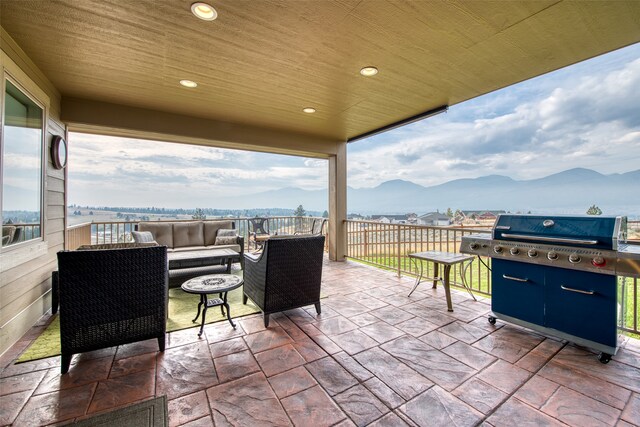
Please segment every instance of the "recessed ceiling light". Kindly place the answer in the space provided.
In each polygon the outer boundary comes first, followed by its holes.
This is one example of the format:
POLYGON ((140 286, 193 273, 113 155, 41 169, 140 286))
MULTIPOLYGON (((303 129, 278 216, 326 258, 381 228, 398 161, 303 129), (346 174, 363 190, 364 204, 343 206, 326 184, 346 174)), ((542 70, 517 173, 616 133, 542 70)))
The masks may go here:
POLYGON ((305 113, 312 114, 310 113, 315 113, 316 111, 316 109, 311 107, 307 107, 303 109, 303 112, 305 113))
POLYGON ((185 79, 181 80, 180 79, 180 84, 185 87, 189 88, 193 88, 197 87, 197 83, 193 81, 185 79))
POLYGON ((377 74, 378 73, 378 69, 376 67, 370 66, 366 66, 368 67, 365 67, 360 70, 360 74, 367 77, 373 76, 377 74))
POLYGON ((216 19, 218 15, 216 10, 210 5, 206 3, 202 2, 196 2, 191 5, 191 10, 194 15, 200 19, 210 21, 212 21, 216 19))

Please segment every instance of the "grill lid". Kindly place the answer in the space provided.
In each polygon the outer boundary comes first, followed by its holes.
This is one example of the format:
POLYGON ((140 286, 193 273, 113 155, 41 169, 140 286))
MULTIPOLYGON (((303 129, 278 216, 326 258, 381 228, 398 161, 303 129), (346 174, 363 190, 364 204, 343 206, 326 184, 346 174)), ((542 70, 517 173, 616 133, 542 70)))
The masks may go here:
POLYGON ((621 230, 626 230, 625 218, 621 217, 601 216, 549 216, 527 215, 499 215, 493 230, 493 238, 500 240, 542 243, 564 246, 572 246, 612 250, 616 250, 621 230))

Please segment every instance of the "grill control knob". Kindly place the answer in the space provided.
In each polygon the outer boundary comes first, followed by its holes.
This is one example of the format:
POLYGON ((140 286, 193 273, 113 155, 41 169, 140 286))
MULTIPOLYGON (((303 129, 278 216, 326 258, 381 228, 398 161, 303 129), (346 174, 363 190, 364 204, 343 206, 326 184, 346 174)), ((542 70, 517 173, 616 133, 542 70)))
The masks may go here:
POLYGON ((503 249, 500 245, 496 245, 495 247, 494 245, 494 252, 497 253, 502 253, 503 249))
POLYGON ((547 254, 547 258, 550 260, 554 260, 558 259, 558 255, 555 251, 551 251, 547 254))
POLYGON ((591 261, 594 266, 600 268, 604 267, 606 264, 606 260, 601 256, 596 256, 591 261))
POLYGON ((530 249, 528 252, 528 256, 532 258, 539 256, 537 250, 533 249, 530 249))
POLYGON ((515 255, 519 254, 519 249, 516 247, 514 247, 510 249, 510 253, 513 255, 515 255))
POLYGON ((475 242, 474 242, 469 245, 469 246, 471 250, 477 250, 479 248, 479 244, 475 242))
POLYGON ((572 253, 569 257, 568 259, 570 263, 579 263, 581 260, 580 256, 576 253, 572 253))

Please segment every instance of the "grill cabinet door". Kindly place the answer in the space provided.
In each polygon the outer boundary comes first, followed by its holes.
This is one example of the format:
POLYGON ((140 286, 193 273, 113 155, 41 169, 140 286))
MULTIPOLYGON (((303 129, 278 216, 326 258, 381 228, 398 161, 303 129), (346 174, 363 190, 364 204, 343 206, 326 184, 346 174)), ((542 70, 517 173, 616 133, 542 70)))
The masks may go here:
POLYGON ((492 258, 492 311, 497 315, 505 315, 538 325, 544 325, 544 304, 545 300, 544 277, 544 267, 537 265, 492 258))
POLYGON ((615 276, 557 268, 549 268, 545 278, 545 284, 547 292, 546 319, 546 326, 579 337, 616 348, 617 334, 617 280, 615 276))

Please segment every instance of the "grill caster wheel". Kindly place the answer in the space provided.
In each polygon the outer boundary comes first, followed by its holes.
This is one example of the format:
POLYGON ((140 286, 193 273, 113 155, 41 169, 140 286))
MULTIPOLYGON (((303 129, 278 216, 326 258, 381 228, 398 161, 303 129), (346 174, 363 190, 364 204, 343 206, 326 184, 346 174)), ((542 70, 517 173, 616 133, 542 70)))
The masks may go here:
POLYGON ((496 317, 490 316, 488 317, 488 321, 491 325, 495 325, 496 323, 496 317))
POLYGON ((601 363, 606 364, 611 360, 611 355, 605 353, 601 353, 598 355, 598 359, 601 363))

